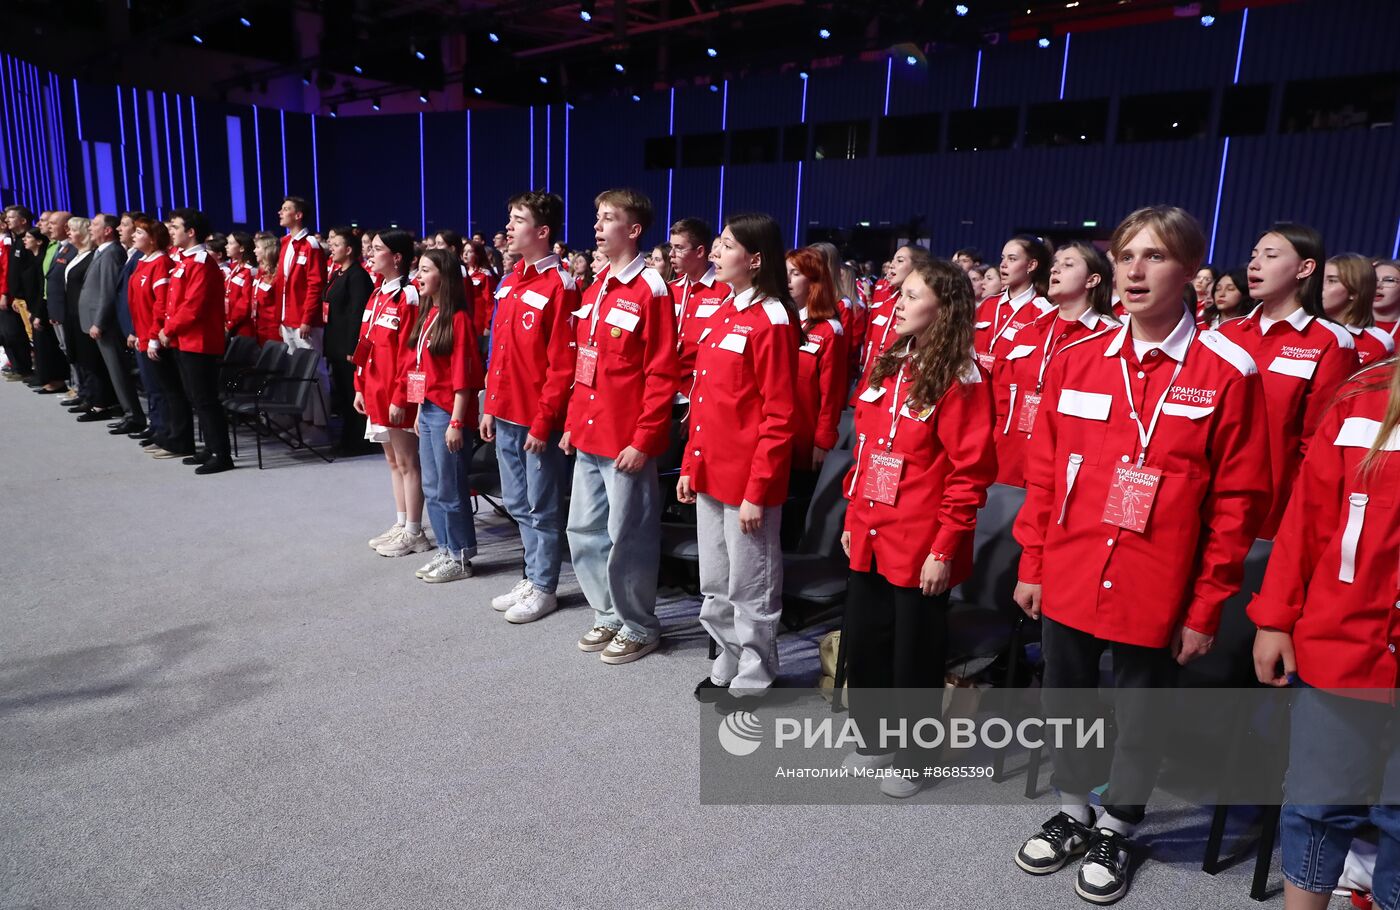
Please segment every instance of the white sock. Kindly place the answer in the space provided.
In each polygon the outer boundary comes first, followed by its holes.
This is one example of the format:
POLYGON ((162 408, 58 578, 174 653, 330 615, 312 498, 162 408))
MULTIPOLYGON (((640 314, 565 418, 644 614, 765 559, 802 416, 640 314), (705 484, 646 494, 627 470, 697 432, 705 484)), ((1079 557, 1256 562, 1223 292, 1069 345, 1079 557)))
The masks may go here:
POLYGON ((406 512, 396 512, 396 525, 401 527, 405 525, 407 516, 406 512))
POLYGON ((422 532, 422 528, 421 521, 417 522, 405 522, 405 531, 412 536, 422 532))
POLYGON ((1126 838, 1131 838, 1136 830, 1137 824, 1119 819, 1105 811, 1101 815, 1097 827, 1112 831, 1126 838))
POLYGON ((1062 802, 1061 811, 1085 826, 1092 826, 1094 819, 1093 811, 1086 796, 1081 796, 1076 794, 1062 793, 1062 802))

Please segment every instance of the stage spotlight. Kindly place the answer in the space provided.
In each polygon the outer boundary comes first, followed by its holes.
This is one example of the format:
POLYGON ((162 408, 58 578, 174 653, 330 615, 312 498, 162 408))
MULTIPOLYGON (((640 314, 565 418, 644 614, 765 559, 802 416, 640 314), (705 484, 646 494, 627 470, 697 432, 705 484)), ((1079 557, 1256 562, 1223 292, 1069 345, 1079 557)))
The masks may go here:
POLYGON ((1039 36, 1037 42, 1038 47, 1042 49, 1048 49, 1051 45, 1051 37, 1052 33, 1048 27, 1042 27, 1039 32, 1039 36))
POLYGON ((473 88, 473 93, 478 96, 484 95, 482 88, 478 86, 473 88))
POLYGON ((819 37, 824 40, 829 39, 832 33, 829 29, 825 28, 821 28, 818 33, 819 37))
POLYGON ((197 34, 194 34, 191 36, 194 43, 202 45, 203 44, 203 40, 201 36, 197 34))
POLYGON ((1210 27, 1215 23, 1216 19, 1214 15, 1204 14, 1200 18, 1200 24, 1204 27, 1210 27))
POLYGON ((640 102, 641 98, 640 95, 634 93, 630 96, 633 102, 640 102))
POLYGON ((809 74, 805 71, 800 71, 798 75, 799 75, 799 79, 804 81, 809 78, 809 74))
POLYGON ((426 55, 421 51, 415 51, 414 54, 416 58, 420 61, 426 60, 426 55))
POLYGON ((372 109, 377 112, 381 110, 381 104, 379 98, 373 98, 372 101, 372 109))
POLYGON ((594 16, 595 4, 592 0, 583 0, 580 5, 580 9, 579 16, 582 22, 587 23, 591 22, 594 16))
POLYGON ((719 86, 712 83, 709 87, 709 91, 713 93, 719 93, 719 86))
POLYGON ((905 61, 907 65, 913 66, 918 62, 917 57, 911 54, 906 56, 905 61))
POLYGON ((353 71, 356 75, 363 75, 363 68, 357 64, 352 67, 353 71))
POLYGON ((965 4, 960 3, 955 5, 954 10, 955 14, 960 17, 964 17, 968 15, 969 11, 969 7, 965 4))
POLYGON ((247 27, 251 27, 252 23, 247 17, 240 17, 239 21, 242 26, 247 27))
POLYGON ((716 48, 712 47, 708 47, 706 52, 708 57, 714 58, 718 56, 718 52, 716 48))
POLYGON ((625 73, 625 66, 621 63, 615 63, 614 68, 615 72, 620 73, 625 73))
POLYGON ((548 78, 543 75, 538 77, 539 84, 548 84, 548 78))
POLYGON ((418 97, 419 101, 423 104, 427 104, 429 100, 427 93, 421 93, 418 97))
POLYGON ((487 37, 490 42, 494 44, 499 43, 500 39, 499 35, 494 32, 489 32, 487 37))

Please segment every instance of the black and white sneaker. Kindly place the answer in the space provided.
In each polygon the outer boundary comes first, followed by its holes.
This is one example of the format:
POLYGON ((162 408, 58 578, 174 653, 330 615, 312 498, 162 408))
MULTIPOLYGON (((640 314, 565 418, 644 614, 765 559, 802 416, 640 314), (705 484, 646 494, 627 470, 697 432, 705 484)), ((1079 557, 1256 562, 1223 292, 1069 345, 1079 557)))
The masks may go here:
POLYGON ((1094 834, 1093 830, 1062 811, 1042 825, 1041 830, 1027 840, 1017 852, 1015 862, 1025 872, 1036 875, 1047 875, 1059 870, 1074 856, 1085 851, 1094 834))
POLYGON ((1129 889, 1131 841, 1120 834, 1108 829, 1101 828, 1094 832, 1087 851, 1083 859, 1076 879, 1075 890, 1081 898, 1092 903, 1103 905, 1114 903, 1125 895, 1129 889))

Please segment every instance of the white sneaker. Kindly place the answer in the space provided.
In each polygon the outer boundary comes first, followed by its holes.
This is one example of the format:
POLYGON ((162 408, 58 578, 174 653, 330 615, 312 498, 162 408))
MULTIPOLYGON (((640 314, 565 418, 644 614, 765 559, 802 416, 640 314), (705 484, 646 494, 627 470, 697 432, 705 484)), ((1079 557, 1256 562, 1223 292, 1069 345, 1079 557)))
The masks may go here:
POLYGON ((368 542, 369 547, 376 550, 394 537, 399 531, 403 530, 404 525, 395 524, 391 528, 371 539, 368 542))
POLYGON ((444 550, 437 550, 431 560, 415 572, 415 578, 423 579, 436 569, 445 560, 450 558, 444 550))
POLYGON ((499 612, 505 612, 528 596, 533 590, 533 584, 527 579, 521 579, 510 591, 505 594, 493 598, 491 602, 493 609, 499 612))
POLYGON ((424 581, 430 583, 445 583, 470 578, 473 574, 473 569, 469 560, 460 560, 450 557, 441 560, 433 570, 423 577, 424 581))
POLYGON ((426 536, 422 531, 411 534, 405 529, 400 529, 394 537, 376 549, 381 556, 390 557, 397 557, 425 552, 431 547, 426 536))
POLYGON ((524 599, 512 606, 505 613, 505 619, 509 622, 518 624, 532 622, 545 616, 557 609, 557 597, 553 594, 547 594, 532 586, 529 594, 524 599))
POLYGON ((901 799, 911 797, 919 792, 923 786, 923 777, 910 771, 908 776, 899 775, 882 778, 880 785, 880 791, 885 795, 892 798, 901 799))
POLYGON ((869 755, 853 752, 846 756, 842 763, 844 769, 851 771, 858 769, 878 769, 891 767, 895 757, 894 753, 873 754, 869 755))

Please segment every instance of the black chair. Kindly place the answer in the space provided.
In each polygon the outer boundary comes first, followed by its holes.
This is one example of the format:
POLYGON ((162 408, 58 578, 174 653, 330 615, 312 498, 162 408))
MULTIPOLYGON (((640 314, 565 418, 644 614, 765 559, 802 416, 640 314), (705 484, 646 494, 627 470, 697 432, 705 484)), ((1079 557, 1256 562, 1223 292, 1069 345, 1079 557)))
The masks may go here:
POLYGON ((782 623, 792 631, 839 612, 844 607, 850 565, 840 544, 847 504, 841 484, 854 459, 849 448, 838 447, 828 453, 818 477, 807 513, 803 534, 795 553, 784 555, 783 604, 782 623))
MULTIPOLYGON (((328 464, 334 460, 306 441, 302 434, 300 417, 304 412, 314 392, 318 397, 321 393, 318 379, 320 352, 312 349, 300 349, 291 354, 286 374, 270 377, 254 391, 252 400, 230 400, 225 406, 231 414, 254 423, 258 431, 255 436, 259 469, 263 469, 262 442, 264 435, 275 435, 292 450, 308 450, 328 464), (275 417, 289 418, 290 431, 283 429, 274 422, 275 417)), ((235 456, 237 439, 234 435, 235 456)))
POLYGON ((498 455, 495 442, 478 441, 473 451, 469 469, 469 483, 473 499, 473 514, 477 512, 476 497, 486 500, 497 514, 503 517, 512 518, 504 506, 498 455))
POLYGON ((221 398, 226 401, 233 400, 251 401, 256 390, 270 377, 285 374, 290 362, 287 345, 281 342, 268 342, 260 351, 253 347, 254 357, 235 365, 227 363, 221 374, 221 398))

